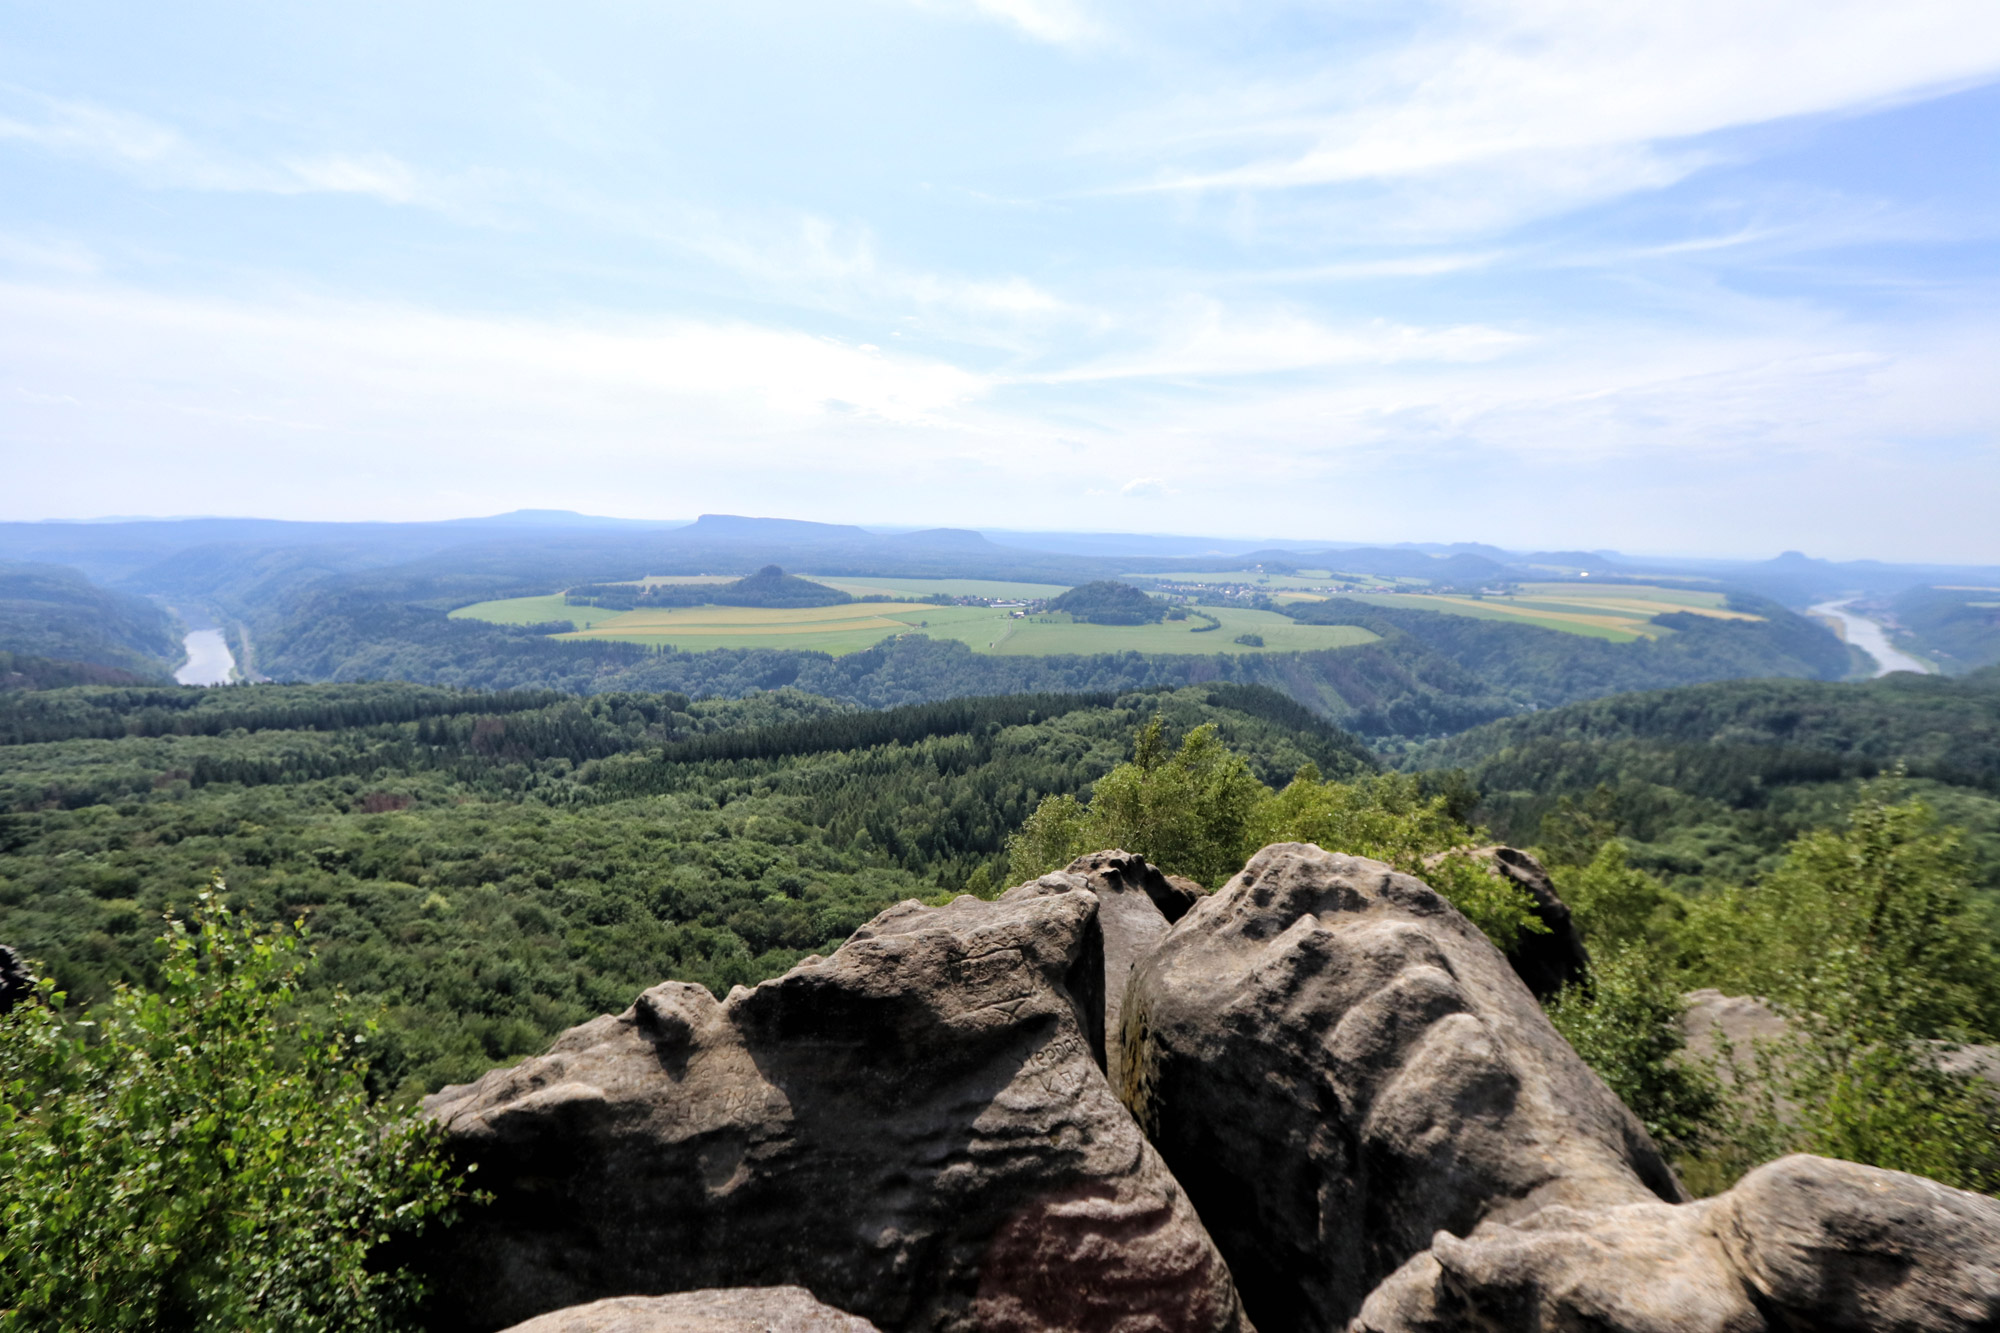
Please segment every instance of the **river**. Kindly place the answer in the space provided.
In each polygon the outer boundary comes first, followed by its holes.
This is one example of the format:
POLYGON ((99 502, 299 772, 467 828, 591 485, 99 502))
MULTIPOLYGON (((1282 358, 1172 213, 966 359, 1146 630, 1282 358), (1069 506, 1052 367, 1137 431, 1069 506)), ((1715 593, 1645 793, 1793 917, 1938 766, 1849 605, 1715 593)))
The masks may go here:
POLYGON ((1930 665, 1894 647, 1880 623, 1846 610, 1855 598, 1841 601, 1821 603, 1810 608, 1813 614, 1838 619, 1844 627, 1846 641, 1864 651, 1877 662, 1876 677, 1884 676, 1893 672, 1906 671, 1926 674, 1934 671, 1930 665))
POLYGON ((235 666, 234 660, 221 629, 195 629, 184 637, 184 648, 190 660, 175 672, 176 682, 188 685, 221 685, 229 683, 235 666))

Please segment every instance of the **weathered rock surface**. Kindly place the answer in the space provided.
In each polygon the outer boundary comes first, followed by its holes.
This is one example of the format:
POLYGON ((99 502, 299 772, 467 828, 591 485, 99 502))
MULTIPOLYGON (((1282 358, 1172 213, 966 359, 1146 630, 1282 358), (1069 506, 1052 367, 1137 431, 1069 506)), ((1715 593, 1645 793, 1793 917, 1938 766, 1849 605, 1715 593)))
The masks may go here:
POLYGON ((1463 1333, 1523 1329, 1576 1333, 1959 1333, 2000 1328, 2000 1202, 1910 1175, 1815 1157, 1793 1156, 1760 1167, 1723 1196, 1689 1205, 1644 1204, 1590 1211, 1552 1207, 1514 1225, 1487 1225, 1465 1240, 1444 1234, 1373 1293, 1351 1327, 1352 1333, 1463 1333))
POLYGON ((1097 896, 1075 889, 990 902, 964 897, 941 909, 910 902, 885 911, 834 954, 718 1002, 703 988, 670 982, 647 991, 630 1010, 569 1031, 545 1055, 429 1098, 425 1110, 448 1126, 452 1149, 479 1166, 476 1183, 496 1196, 419 1255, 437 1288, 433 1326, 484 1330, 607 1296, 785 1282, 890 1330, 1001 1333, 1072 1329, 1092 1333, 1216 1333, 1245 1327, 1230 1276, 1186 1197, 1115 1098, 1102 1073, 1103 949, 1097 896))
POLYGON ((1177 909, 1176 920, 1193 902, 1182 902, 1183 891, 1141 857, 1119 850, 1108 850, 1081 856, 1063 870, 1008 890, 1001 901, 1080 890, 1090 890, 1099 899, 1099 920, 1104 942, 1103 1026, 1107 1069, 1117 1069, 1120 1060, 1119 1037, 1123 998, 1134 967, 1154 950, 1167 933, 1171 923, 1160 905, 1163 901, 1177 909))
POLYGON ((1148 890, 1170 924, 1177 923, 1195 904, 1208 895, 1208 890, 1196 881, 1183 876, 1167 874, 1163 876, 1165 891, 1155 891, 1149 883, 1148 890))
POLYGON ((1512 1226, 1486 1224, 1464 1240, 1440 1231, 1429 1250, 1415 1257, 1369 1296, 1349 1333, 1497 1333, 1531 1329, 1557 1333, 1761 1333, 1767 1327, 1747 1288, 1728 1265, 1722 1245, 1707 1227, 1704 1206, 1642 1203, 1589 1212, 1553 1205, 1512 1226))
POLYGON ((783 1286, 694 1291, 665 1296, 612 1298, 543 1315, 513 1327, 506 1333, 880 1333, 872 1323, 820 1303, 801 1287, 783 1286))
POLYGON ((1509 846, 1497 845, 1475 849, 1469 854, 1485 863, 1493 872, 1523 889, 1532 900, 1535 917, 1547 928, 1546 934, 1523 934, 1506 958, 1536 997, 1551 997, 1565 986, 1586 981, 1589 968, 1588 954, 1569 907, 1559 896, 1545 867, 1531 854, 1509 846))
POLYGON ((1819 1328, 1831 1332, 2000 1329, 2000 1201, 1908 1174, 1815 1157, 1793 1156, 1760 1167, 1713 1202, 1711 1223, 1735 1267, 1766 1302, 1785 1316, 1785 1326, 1819 1328))
POLYGON ((1121 1091, 1195 1204, 1234 1272, 1251 1317, 1265 1333, 1309 1333, 1342 1327, 1372 1288, 1443 1231, 1465 1234, 1483 1222, 1517 1220, 1551 1204, 1591 1209, 1685 1197, 1645 1130, 1554 1031, 1526 986, 1483 935, 1422 882, 1379 863, 1296 843, 1263 849, 1230 883, 1196 905, 1137 969, 1123 1007, 1121 1091))

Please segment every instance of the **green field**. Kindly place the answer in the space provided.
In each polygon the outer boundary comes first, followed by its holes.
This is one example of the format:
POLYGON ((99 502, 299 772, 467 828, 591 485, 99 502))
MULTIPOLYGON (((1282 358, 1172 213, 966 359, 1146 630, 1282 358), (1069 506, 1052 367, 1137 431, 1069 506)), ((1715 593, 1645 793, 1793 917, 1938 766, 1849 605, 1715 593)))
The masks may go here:
POLYGON ((528 625, 568 620, 581 629, 622 614, 616 610, 590 606, 568 606, 563 592, 549 595, 483 602, 455 609, 448 614, 452 618, 463 618, 510 625, 528 625))
POLYGON ((686 651, 727 648, 801 648, 841 655, 861 650, 891 637, 912 632, 964 641, 976 651, 1010 655, 1090 654, 1124 652, 1187 654, 1279 652, 1346 647, 1377 637, 1358 626, 1304 626, 1272 612, 1220 607, 1202 609, 1222 622, 1219 629, 1197 633, 1198 619, 1141 626, 1110 626, 1076 623, 1061 615, 1015 617, 1004 609, 900 603, 855 603, 821 608, 678 607, 609 612, 599 608, 562 608, 560 596, 488 602, 460 609, 453 615, 510 624, 528 624, 569 617, 580 625, 567 639, 603 639, 669 646, 686 651), (1262 635, 1262 648, 1233 642, 1243 633, 1262 635))
POLYGON ((1357 626, 1304 626, 1278 613, 1240 608, 1202 607, 1203 612, 1221 621, 1221 629, 1196 633, 1194 627, 1207 623, 1198 619, 1139 626, 1110 626, 1076 623, 1059 616, 1036 616, 1020 619, 970 620, 940 628, 934 620, 929 633, 934 637, 954 637, 966 642, 976 650, 1006 655, 1090 654, 1128 651, 1159 654, 1260 653, 1346 647, 1372 641, 1378 636, 1357 626), (1247 633, 1261 635, 1266 643, 1260 648, 1234 643, 1236 636, 1247 633))
POLYGON ((1758 616, 1726 609, 1722 593, 1647 585, 1606 584, 1599 586, 1565 582, 1521 584, 1513 595, 1476 597, 1450 594, 1351 594, 1357 601, 1525 624, 1618 642, 1661 637, 1672 630, 1650 623, 1653 616, 1669 612, 1688 612, 1720 619, 1759 620, 1758 616))

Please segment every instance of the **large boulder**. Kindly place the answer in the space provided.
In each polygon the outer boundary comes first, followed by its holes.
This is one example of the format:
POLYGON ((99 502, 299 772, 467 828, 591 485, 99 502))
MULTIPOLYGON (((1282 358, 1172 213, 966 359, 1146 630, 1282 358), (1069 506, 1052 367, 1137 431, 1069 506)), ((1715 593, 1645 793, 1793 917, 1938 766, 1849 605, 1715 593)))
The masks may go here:
POLYGON ((801 1287, 792 1286, 693 1291, 658 1297, 618 1297, 553 1312, 514 1326, 506 1333, 880 1333, 872 1323, 820 1303, 801 1287))
POLYGON ((1766 1305, 1784 1314, 1783 1327, 1807 1327, 1833 1333, 1886 1333, 2000 1328, 2000 1199, 1954 1189, 1918 1176, 1816 1157, 1794 1155, 1760 1167, 1712 1203, 1710 1223, 1733 1265, 1766 1305))
POLYGON ((1489 1224, 1464 1240, 1445 1233, 1373 1293, 1351 1326, 1352 1333, 1465 1333, 1521 1329, 1566 1333, 1986 1333, 2000 1327, 2000 1202, 1906 1174, 1816 1157, 1793 1156, 1759 1167, 1723 1196, 1689 1205, 1643 1204, 1591 1211, 1552 1207, 1510 1226, 1489 1224))
POLYGON ((1097 896, 1075 889, 987 902, 964 896, 940 909, 909 902, 885 911, 833 954, 719 1002, 701 987, 670 982, 645 992, 631 1009, 566 1032, 547 1054, 428 1099, 425 1111, 446 1125, 453 1152, 479 1167, 475 1183, 495 1196, 419 1256, 435 1287, 433 1328, 489 1329, 603 1297, 758 1284, 799 1284, 824 1301, 893 1330, 1225 1333, 1245 1326, 1230 1276, 1187 1199, 1114 1096, 1102 1073, 1103 956, 1097 896))
POLYGON ((1521 889, 1530 900, 1532 912, 1545 929, 1538 933, 1523 932, 1506 956, 1517 974, 1538 998, 1550 998, 1566 986, 1586 982, 1589 971, 1588 954, 1570 908, 1560 897, 1547 871, 1533 854, 1510 846, 1496 845, 1474 849, 1469 855, 1484 863, 1491 872, 1521 889))
POLYGON ((1681 1188, 1642 1126, 1561 1039, 1507 961, 1479 931, 1422 882, 1379 862, 1281 843, 1261 850, 1229 884, 1195 906, 1137 968, 1123 1006, 1120 1091, 1188 1193, 1235 1273, 1251 1317, 1265 1333, 1310 1333, 1342 1327, 1374 1286, 1444 1231, 1464 1235, 1483 1222, 1522 1218, 1547 1205, 1593 1208, 1683 1199, 1681 1188))
POLYGON ((1134 969, 1164 939, 1172 922, 1184 915, 1195 899, 1185 889, 1136 854, 1111 849, 1079 857, 1063 870, 1008 890, 1001 900, 1085 890, 1097 896, 1104 947, 1103 1027, 1108 1068, 1117 1069, 1120 1060, 1119 1037, 1123 997, 1134 969))

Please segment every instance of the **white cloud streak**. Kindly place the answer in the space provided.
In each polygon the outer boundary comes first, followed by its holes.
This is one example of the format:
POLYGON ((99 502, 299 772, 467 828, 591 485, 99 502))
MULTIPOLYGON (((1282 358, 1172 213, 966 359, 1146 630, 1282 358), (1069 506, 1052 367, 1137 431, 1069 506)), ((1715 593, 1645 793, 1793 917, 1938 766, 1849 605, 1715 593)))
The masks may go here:
POLYGON ((14 113, 0 116, 0 141, 13 141, 124 172, 153 187, 289 195, 316 193, 362 195, 397 204, 433 202, 435 187, 407 164, 386 153, 300 155, 266 163, 202 146, 172 127, 146 117, 101 105, 16 93, 14 113))
POLYGON ((1074 0, 911 0, 917 7, 944 12, 956 12, 1006 23, 1033 40, 1061 47, 1087 46, 1104 40, 1110 35, 1105 25, 1074 0))
POLYGON ((1717 149, 1689 144, 1720 131, 1798 117, 1843 113, 1925 95, 2000 74, 2000 9, 1982 0, 1689 0, 1667 5, 1604 4, 1599 0, 1459 0, 1430 7, 1420 36, 1286 77, 1266 77, 1222 93, 1187 98, 1162 113, 1138 115, 1092 142, 1109 153, 1149 155, 1162 164, 1157 176, 1122 188, 1143 191, 1264 191, 1371 185, 1396 188, 1397 220, 1474 231, 1560 208, 1672 184, 1715 160, 1717 149))

